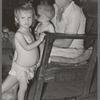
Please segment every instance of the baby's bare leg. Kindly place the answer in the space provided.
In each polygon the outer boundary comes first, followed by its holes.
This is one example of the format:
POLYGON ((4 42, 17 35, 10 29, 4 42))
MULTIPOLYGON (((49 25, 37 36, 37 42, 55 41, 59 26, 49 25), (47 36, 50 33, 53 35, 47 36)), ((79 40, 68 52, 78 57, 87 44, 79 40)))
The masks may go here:
POLYGON ((3 93, 10 89, 11 88, 18 82, 16 77, 11 75, 8 75, 8 76, 4 81, 2 84, 2 93, 3 93))
POLYGON ((18 100, 24 100, 25 99, 26 89, 27 91, 27 86, 28 84, 26 80, 26 76, 24 75, 23 77, 19 79, 19 87, 18 96, 18 100))

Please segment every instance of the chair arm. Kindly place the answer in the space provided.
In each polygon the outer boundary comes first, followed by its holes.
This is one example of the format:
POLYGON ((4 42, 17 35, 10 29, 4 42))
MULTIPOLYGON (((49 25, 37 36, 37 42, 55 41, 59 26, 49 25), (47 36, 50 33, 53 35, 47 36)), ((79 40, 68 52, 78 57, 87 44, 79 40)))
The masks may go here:
POLYGON ((89 39, 88 38, 96 39, 97 38, 97 34, 92 34, 94 33, 90 34, 70 34, 60 33, 56 33, 44 32, 46 34, 45 39, 87 39, 85 38, 89 39))
POLYGON ((43 54, 42 64, 44 65, 47 64, 49 59, 51 50, 53 45, 53 43, 55 39, 89 39, 87 38, 91 39, 89 38, 93 39, 97 39, 97 34, 86 35, 82 34, 71 34, 57 33, 53 33, 45 32, 46 36, 45 37, 45 46, 43 54))

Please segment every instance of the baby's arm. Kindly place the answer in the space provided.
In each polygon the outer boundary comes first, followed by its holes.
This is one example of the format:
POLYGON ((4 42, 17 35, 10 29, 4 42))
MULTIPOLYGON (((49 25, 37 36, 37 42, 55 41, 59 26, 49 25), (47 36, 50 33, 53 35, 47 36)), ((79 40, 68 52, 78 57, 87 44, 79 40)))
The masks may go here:
POLYGON ((38 68, 40 66, 43 54, 45 41, 44 41, 39 45, 40 53, 40 58, 38 63, 37 66, 38 68))
POLYGON ((55 33, 55 29, 53 25, 51 23, 48 27, 48 30, 46 31, 53 33, 55 33))
POLYGON ((13 60, 14 62, 17 58, 17 53, 15 49, 13 60))
MULTIPOLYGON (((40 44, 39 49, 40 47, 40 59, 38 63, 38 66, 40 66, 43 54, 45 43, 45 41, 44 41, 40 44)), ((48 32, 55 33, 55 30, 52 24, 50 24, 46 30, 47 30, 48 32)), ((41 32, 41 34, 42 34, 42 33, 41 32)))
POLYGON ((34 49, 35 48, 43 41, 45 34, 41 34, 38 40, 35 41, 29 44, 29 42, 28 44, 23 35, 23 34, 17 32, 15 36, 15 41, 18 41, 23 48, 28 51, 34 49))

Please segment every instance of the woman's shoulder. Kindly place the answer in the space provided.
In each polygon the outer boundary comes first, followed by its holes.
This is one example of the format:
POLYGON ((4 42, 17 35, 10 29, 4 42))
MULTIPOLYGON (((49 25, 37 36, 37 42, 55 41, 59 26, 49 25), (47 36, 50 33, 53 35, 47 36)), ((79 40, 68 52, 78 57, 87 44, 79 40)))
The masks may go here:
POLYGON ((77 5, 74 3, 71 11, 72 11, 73 14, 80 14, 84 11, 81 10, 83 9, 81 8, 77 5))

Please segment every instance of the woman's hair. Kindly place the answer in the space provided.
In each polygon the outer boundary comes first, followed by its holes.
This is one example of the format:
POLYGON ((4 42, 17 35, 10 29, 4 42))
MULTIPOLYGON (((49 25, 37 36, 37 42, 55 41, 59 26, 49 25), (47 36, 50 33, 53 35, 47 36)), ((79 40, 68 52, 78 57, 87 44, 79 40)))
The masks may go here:
POLYGON ((42 4, 44 3, 40 4, 37 6, 37 10, 39 10, 47 17, 51 20, 54 16, 55 14, 55 10, 53 6, 54 5, 50 5, 46 3, 42 4))
MULTIPOLYGON (((28 10, 32 11, 33 17, 33 23, 34 25, 35 20, 35 15, 36 17, 35 12, 35 11, 31 3, 21 2, 22 3, 18 4, 14 10, 14 14, 15 18, 18 18, 18 13, 20 13, 24 11, 30 11, 28 10)), ((18 28, 19 27, 19 23, 18 22, 17 23, 15 19, 15 24, 18 28)), ((32 26, 33 26, 33 25, 32 25, 32 26)))

